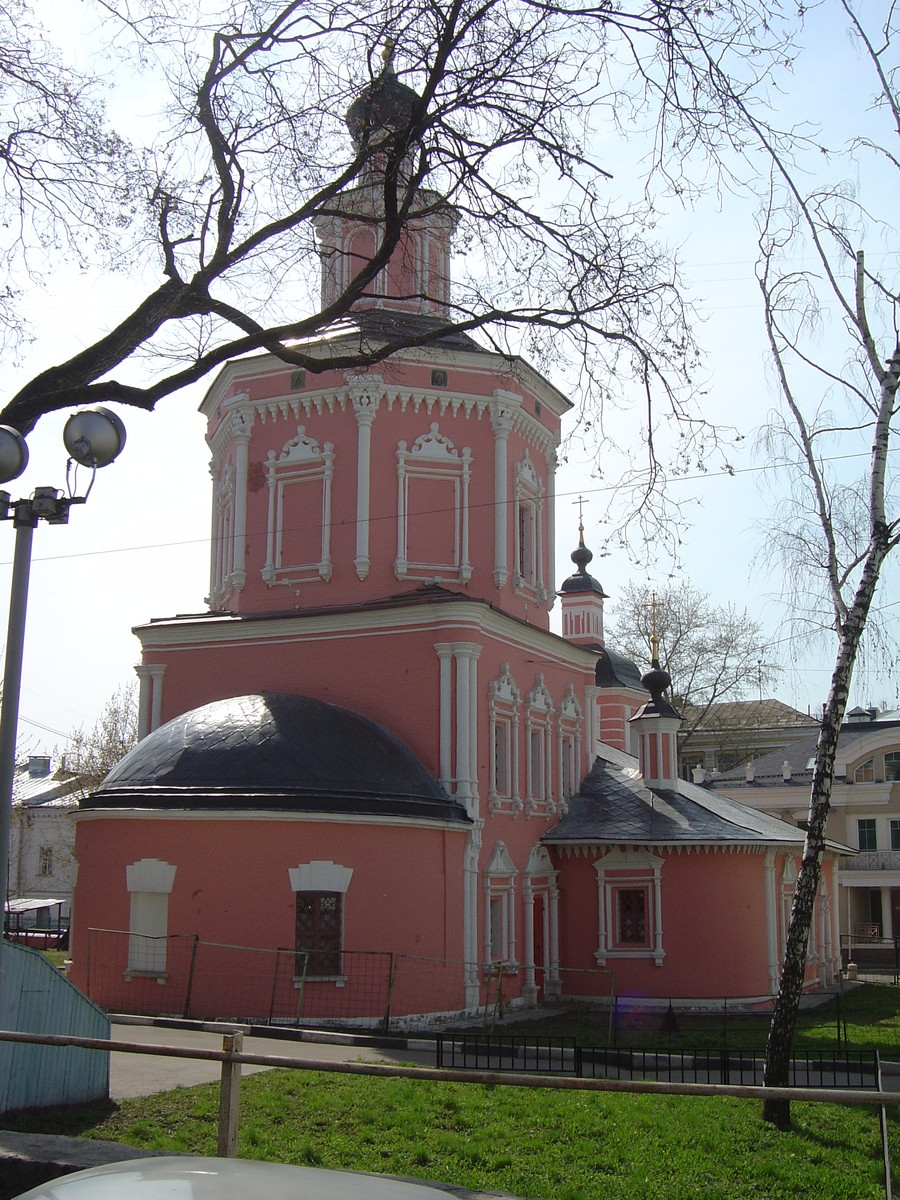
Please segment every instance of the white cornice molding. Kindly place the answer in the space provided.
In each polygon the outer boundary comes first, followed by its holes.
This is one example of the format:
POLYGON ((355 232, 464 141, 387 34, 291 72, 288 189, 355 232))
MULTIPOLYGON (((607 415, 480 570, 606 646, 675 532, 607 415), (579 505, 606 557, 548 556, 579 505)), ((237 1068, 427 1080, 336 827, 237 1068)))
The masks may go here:
MULTIPOLYGON (((410 363, 419 366, 424 363, 445 363, 449 366, 486 377, 493 383, 490 395, 476 397, 486 403, 490 400, 498 377, 506 378, 511 389, 525 387, 557 416, 562 416, 574 407, 573 403, 547 379, 521 358, 503 355, 489 350, 469 351, 434 344, 396 352, 390 359, 392 364, 410 363)), ((221 402, 229 403, 225 396, 233 385, 251 377, 258 380, 268 376, 282 375, 292 369, 291 365, 268 353, 261 353, 227 362, 213 381, 198 409, 209 418, 221 402)), ((257 402, 263 405, 334 392, 334 387, 291 393, 287 396, 257 402)), ((319 348, 323 355, 354 339, 348 336, 304 348, 306 352, 314 355, 319 348)), ((536 427, 548 433, 536 418, 532 418, 536 427)))
POLYGON ((460 629, 472 630, 469 640, 475 643, 485 634, 512 646, 529 646, 560 667, 593 673, 597 654, 568 642, 559 635, 518 621, 503 612, 477 600, 446 600, 393 608, 312 614, 292 613, 283 617, 254 620, 227 615, 193 618, 174 618, 131 628, 145 650, 161 648, 190 650, 225 644, 258 645, 300 640, 407 633, 411 629, 427 630, 441 640, 459 641, 460 629), (440 638, 440 631, 454 629, 453 637, 440 638))

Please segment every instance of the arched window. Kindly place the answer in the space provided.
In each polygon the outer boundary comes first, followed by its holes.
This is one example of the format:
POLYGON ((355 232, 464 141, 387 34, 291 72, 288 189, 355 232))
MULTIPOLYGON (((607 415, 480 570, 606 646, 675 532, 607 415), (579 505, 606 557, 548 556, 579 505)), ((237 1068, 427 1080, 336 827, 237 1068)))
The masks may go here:
POLYGON ((548 814, 556 811, 553 800, 552 747, 552 720, 554 708, 550 694, 544 683, 544 676, 538 673, 534 687, 526 696, 525 721, 526 751, 526 784, 525 811, 527 816, 548 814))
POLYGON ((489 686, 489 702, 491 767, 489 793, 489 811, 493 813, 505 810, 515 814, 522 810, 523 805, 519 795, 519 711, 522 698, 509 671, 509 663, 501 663, 500 675, 489 686))

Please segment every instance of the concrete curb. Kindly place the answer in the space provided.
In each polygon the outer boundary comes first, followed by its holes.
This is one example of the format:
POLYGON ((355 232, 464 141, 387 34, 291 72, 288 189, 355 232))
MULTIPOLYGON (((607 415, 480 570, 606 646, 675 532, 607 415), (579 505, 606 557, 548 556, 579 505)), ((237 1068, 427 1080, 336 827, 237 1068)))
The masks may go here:
POLYGON ((377 1049, 387 1049, 425 1051, 433 1049, 435 1044, 433 1039, 367 1034, 356 1034, 313 1029, 251 1024, 235 1021, 203 1021, 180 1018, 135 1016, 128 1014, 108 1013, 111 1024, 191 1030, 202 1032, 223 1034, 239 1030, 246 1036, 332 1045, 364 1046, 377 1049))

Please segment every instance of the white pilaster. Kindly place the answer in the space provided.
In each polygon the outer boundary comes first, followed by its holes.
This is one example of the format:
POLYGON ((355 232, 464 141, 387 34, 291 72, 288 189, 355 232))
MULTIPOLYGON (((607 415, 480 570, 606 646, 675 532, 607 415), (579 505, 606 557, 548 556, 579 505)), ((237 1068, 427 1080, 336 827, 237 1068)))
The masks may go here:
POLYGON ((359 580, 365 580, 370 568, 369 546, 371 449, 371 431, 380 399, 384 390, 383 379, 378 375, 356 377, 349 381, 351 398, 358 426, 357 511, 357 528, 355 566, 359 580))
POLYGON ((478 813, 479 805, 478 772, 478 682, 477 665, 481 650, 480 646, 475 645, 470 647, 468 651, 470 659, 469 678, 469 766, 468 773, 471 789, 473 816, 478 813))
POLYGON ((148 668, 152 681, 152 693, 150 727, 151 732, 159 727, 162 723, 163 678, 166 668, 165 664, 151 664, 148 668))
POLYGON ((248 476, 249 444, 251 435, 252 413, 249 417, 243 413, 235 413, 232 427, 236 450, 235 467, 235 505, 233 567, 231 575, 231 585, 237 592, 242 589, 246 581, 247 488, 248 476))
POLYGON ((559 892, 555 882, 555 874, 548 890, 549 908, 548 920, 549 928, 549 945, 549 980, 545 980, 545 995, 559 996, 561 990, 560 985, 559 964, 558 909, 559 892))
POLYGON ((594 685, 586 685, 585 690, 585 746, 587 758, 587 771, 591 770, 596 753, 597 730, 596 711, 597 698, 600 692, 599 688, 594 685))
POLYGON ((495 461, 494 466, 495 550, 494 580, 497 587, 502 589, 508 578, 508 490, 509 486, 508 467, 508 439, 512 426, 510 405, 521 406, 521 397, 497 388, 494 392, 490 407, 491 423, 495 441, 495 461))
POLYGON ((142 740, 150 731, 150 718, 152 683, 149 666, 137 664, 134 669, 139 681, 138 740, 142 740))
POLYGON ((534 894, 530 878, 524 877, 523 883, 524 935, 524 955, 525 977, 523 995, 526 1003, 534 1004, 537 992, 535 974, 534 949, 534 894))
POLYGON ((546 458, 547 465, 548 517, 548 611, 552 609, 556 601, 555 580, 555 475, 558 465, 558 461, 555 448, 547 451, 546 458))
POLYGON ((776 891, 775 854, 774 850, 768 850, 765 855, 764 878, 766 932, 770 995, 776 995, 778 990, 779 976, 778 946, 776 916, 776 891))
POLYGON ((440 661, 440 782, 446 792, 451 795, 453 788, 452 745, 452 673, 453 646, 448 643, 434 644, 440 661))

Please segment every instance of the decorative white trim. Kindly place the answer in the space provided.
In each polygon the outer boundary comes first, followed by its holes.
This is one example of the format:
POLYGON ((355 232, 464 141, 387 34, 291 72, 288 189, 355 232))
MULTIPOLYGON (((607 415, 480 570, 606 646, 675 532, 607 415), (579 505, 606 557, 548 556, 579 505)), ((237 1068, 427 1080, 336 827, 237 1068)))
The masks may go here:
POLYGON ((503 662, 498 677, 489 684, 488 692, 490 769, 489 782, 488 809, 493 814, 507 809, 515 816, 524 808, 519 792, 519 735, 521 695, 509 671, 509 662, 503 662), (501 773, 498 769, 498 741, 503 755, 502 775, 505 786, 502 791, 497 791, 497 779, 501 773))
POLYGON ((369 547, 371 429, 381 400, 384 394, 384 382, 382 376, 375 374, 358 375, 348 378, 348 392, 358 425, 357 508, 356 554, 354 564, 358 577, 362 582, 367 576, 370 568, 369 547))
POLYGON ((570 681, 566 686, 564 695, 558 707, 557 722, 557 747, 559 808, 562 813, 567 811, 569 798, 576 793, 581 783, 583 717, 581 707, 574 693, 574 686, 570 681))
POLYGON ((515 464, 513 473, 514 515, 514 561, 513 586, 516 593, 540 603, 547 601, 547 593, 544 580, 543 513, 544 489, 526 448, 524 459, 515 464))
MULTIPOLYGON (((434 421, 428 433, 420 435, 409 450, 405 441, 400 441, 396 452, 398 485, 397 554, 394 565, 395 575, 400 580, 409 579, 449 580, 467 583, 471 576, 471 565, 469 561, 469 491, 471 451, 465 446, 460 454, 450 440, 440 434, 439 423, 434 421), (451 562, 409 561, 409 481, 416 480, 452 483, 454 495, 453 519, 453 555, 451 562)), ((442 520, 441 514, 435 514, 434 520, 442 520)))
POLYGON ((546 451, 547 475, 548 525, 548 584, 547 589, 548 611, 553 609, 556 599, 555 572, 555 483, 558 460, 555 446, 546 451))
POLYGON ((513 970, 517 969, 515 938, 515 878, 518 873, 504 842, 498 841, 494 846, 489 860, 484 869, 484 958, 485 970, 490 970, 491 964, 499 960, 506 968, 513 970), (493 952, 494 937, 493 920, 494 900, 500 913, 499 948, 498 954, 493 952))
POLYGON ((211 558, 211 586, 208 602, 214 609, 222 607, 230 592, 230 582, 234 568, 235 470, 234 464, 228 459, 214 483, 213 512, 213 540, 211 558))
POLYGON ((347 894, 354 869, 339 865, 330 860, 314 860, 294 868, 289 868, 288 872, 291 890, 295 892, 322 892, 347 894))
POLYGON ((498 589, 502 589, 509 577, 507 544, 508 540, 509 509, 508 490, 508 439, 513 426, 512 411, 522 409, 522 397, 496 388, 489 406, 491 424, 494 435, 494 483, 495 549, 494 580, 498 589))
POLYGON ((544 674, 537 674, 534 685, 525 698, 525 753, 526 765, 525 810, 526 816, 549 815, 556 811, 553 786, 552 721, 554 708, 551 696, 544 683, 544 674))
POLYGON ((547 848, 539 843, 530 849, 523 876, 524 935, 525 943, 525 981, 522 995, 526 1003, 536 1003, 538 995, 535 973, 539 967, 543 972, 544 996, 552 997, 560 995, 558 919, 558 872, 554 869, 547 848), (536 899, 540 901, 543 931, 543 960, 540 964, 535 961, 534 930, 534 908, 536 899))
POLYGON ((664 860, 643 849, 614 847, 593 864, 598 878, 598 949, 595 956, 598 966, 604 967, 608 958, 653 958, 655 966, 662 966, 665 955, 662 942, 661 873, 664 860), (647 945, 631 949, 622 948, 617 942, 615 897, 618 889, 647 888, 648 905, 645 916, 648 934, 647 945))
POLYGON ((270 449, 267 462, 268 504, 267 533, 267 555, 261 578, 269 585, 282 584, 290 586, 313 580, 330 581, 333 568, 330 549, 332 486, 334 463, 334 445, 326 441, 321 449, 314 438, 307 436, 303 425, 298 425, 295 437, 288 441, 278 456, 270 449), (292 522, 310 519, 316 508, 313 504, 288 503, 289 516, 285 523, 285 492, 291 488, 320 495, 321 528, 321 552, 318 562, 285 562, 283 546, 285 528, 290 529, 292 522))
POLYGON ((170 894, 173 888, 176 871, 176 866, 155 858, 145 858, 126 866, 126 887, 129 892, 136 892, 170 894))

